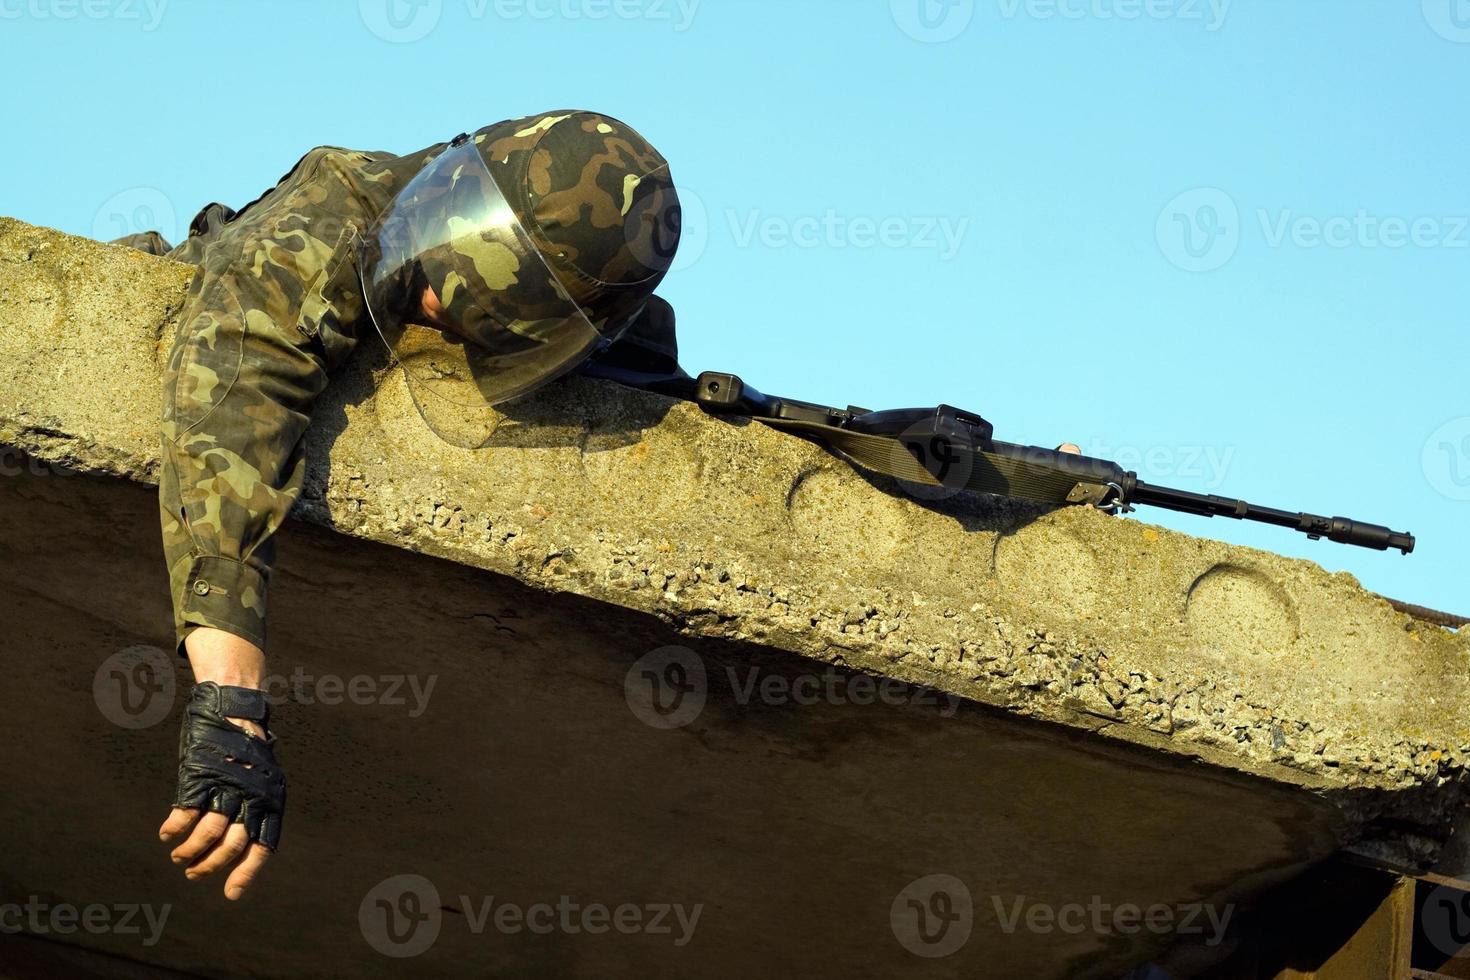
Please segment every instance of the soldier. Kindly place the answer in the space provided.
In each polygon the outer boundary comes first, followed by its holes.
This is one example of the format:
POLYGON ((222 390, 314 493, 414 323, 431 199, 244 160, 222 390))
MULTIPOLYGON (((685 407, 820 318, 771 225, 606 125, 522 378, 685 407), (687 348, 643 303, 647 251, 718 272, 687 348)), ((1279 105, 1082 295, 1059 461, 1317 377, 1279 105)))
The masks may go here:
POLYGON ((594 358, 651 374, 679 374, 672 309, 653 294, 678 248, 679 203, 665 159, 629 126, 603 114, 566 110, 502 122, 406 156, 323 147, 312 150, 271 190, 239 212, 212 203, 193 220, 188 240, 172 250, 156 232, 122 239, 122 243, 198 265, 164 375, 160 509, 179 653, 188 657, 195 676, 181 731, 178 792, 159 836, 166 842, 189 834, 170 855, 191 880, 234 866, 223 888, 228 899, 239 899, 279 843, 286 783, 275 760, 264 692, 268 586, 275 557, 274 536, 301 490, 305 467, 302 438, 329 375, 364 336, 379 335, 390 345, 425 420, 445 437, 461 441, 493 404, 532 390, 594 358))

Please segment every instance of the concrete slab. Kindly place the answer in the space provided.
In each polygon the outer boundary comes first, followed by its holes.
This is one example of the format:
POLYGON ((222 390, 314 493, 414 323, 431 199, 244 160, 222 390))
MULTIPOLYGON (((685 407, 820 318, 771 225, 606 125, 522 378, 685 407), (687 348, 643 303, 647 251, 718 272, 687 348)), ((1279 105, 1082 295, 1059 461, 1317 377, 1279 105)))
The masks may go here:
MULTIPOLYGON (((1408 870, 1436 861, 1465 800, 1467 637, 1418 622, 1319 566, 1073 509, 1049 514, 992 500, 921 500, 806 443, 755 424, 733 425, 658 397, 576 379, 507 415, 491 448, 460 451, 428 434, 382 354, 368 343, 326 395, 310 437, 313 466, 273 591, 273 671, 303 679, 279 715, 293 794, 285 847, 259 896, 239 910, 177 878, 152 836, 171 785, 172 697, 123 702, 150 656, 171 641, 155 506, 157 367, 191 270, 170 262, 0 219, 0 446, 6 446, 0 576, 17 674, 6 703, 20 736, 0 749, 12 801, 0 826, 0 895, 11 901, 170 903, 173 915, 155 946, 118 934, 72 934, 65 942, 207 976, 357 975, 744 975, 778 962, 815 977, 920 969, 936 975, 1110 976, 1159 952, 1169 938, 1144 931, 1003 929, 1011 910, 1090 903, 1227 907, 1344 847, 1408 870), (704 909, 693 938, 472 930, 488 896, 502 902, 675 903, 704 909), (377 886, 399 873, 431 881, 443 906, 437 940, 416 959, 395 959, 372 948, 377 886), (961 883, 975 910, 965 943, 940 959, 909 952, 935 888, 959 898, 961 883), (375 679, 366 703, 322 704, 322 679, 375 679), (135 730, 114 721, 137 707, 167 717, 135 730), (891 703, 852 703, 887 679, 891 703), (435 687, 412 717, 411 681, 435 687), (680 685, 701 710, 670 708, 680 685), (410 704, 385 704, 387 677, 410 704)), ((386 908, 410 911, 399 883, 386 908)))

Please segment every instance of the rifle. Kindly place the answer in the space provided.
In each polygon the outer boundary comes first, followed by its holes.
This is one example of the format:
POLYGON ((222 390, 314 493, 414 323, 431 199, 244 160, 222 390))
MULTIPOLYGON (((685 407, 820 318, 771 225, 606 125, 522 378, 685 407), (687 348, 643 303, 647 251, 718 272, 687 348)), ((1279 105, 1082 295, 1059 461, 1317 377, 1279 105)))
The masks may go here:
POLYGON ((818 440, 867 469, 914 483, 991 494, 1051 504, 1085 504, 1109 511, 1132 512, 1136 506, 1150 506, 1202 516, 1254 521, 1294 529, 1310 537, 1384 551, 1395 547, 1407 556, 1415 547, 1414 535, 1351 519, 1280 510, 1235 499, 1152 485, 1112 461, 994 440, 992 425, 980 416, 945 404, 930 408, 872 411, 854 406, 844 409, 763 394, 730 373, 706 372, 693 379, 686 375, 649 375, 595 362, 583 367, 583 373, 696 403, 711 414, 748 416, 776 428, 818 440))

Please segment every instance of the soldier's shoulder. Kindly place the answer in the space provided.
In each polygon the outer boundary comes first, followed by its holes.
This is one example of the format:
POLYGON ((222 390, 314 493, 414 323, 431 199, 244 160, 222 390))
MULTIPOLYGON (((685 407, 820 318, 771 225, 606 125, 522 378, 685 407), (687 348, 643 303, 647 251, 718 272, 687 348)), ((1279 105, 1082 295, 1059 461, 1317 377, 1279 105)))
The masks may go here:
POLYGON ((320 188, 344 188, 352 192, 381 182, 383 172, 394 164, 396 155, 379 151, 366 151, 331 145, 314 147, 298 162, 294 183, 301 186, 319 188, 308 193, 315 194, 324 193, 320 188))
POLYGON ((353 166, 376 163, 395 158, 394 154, 381 151, 367 151, 332 145, 323 145, 312 148, 303 156, 300 167, 318 167, 332 164, 353 166))

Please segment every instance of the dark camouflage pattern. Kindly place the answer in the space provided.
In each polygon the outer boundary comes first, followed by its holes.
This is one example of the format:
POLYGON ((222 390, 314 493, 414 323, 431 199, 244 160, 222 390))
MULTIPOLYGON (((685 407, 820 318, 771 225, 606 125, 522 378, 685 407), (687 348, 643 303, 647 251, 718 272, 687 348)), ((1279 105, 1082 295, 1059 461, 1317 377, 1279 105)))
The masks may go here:
POLYGON ((678 244, 680 213, 667 162, 637 132, 603 114, 555 113, 530 124, 517 120, 460 137, 405 187, 365 238, 362 264, 371 313, 414 383, 416 402, 434 430, 459 445, 465 442, 445 429, 441 409, 464 407, 473 423, 476 410, 526 393, 581 363, 590 352, 618 337, 643 307, 668 270, 678 244), (425 323, 421 301, 427 287, 444 307, 438 318, 464 343, 445 344, 441 333, 425 323))
MULTIPOLYGON (((266 648, 267 596, 275 554, 275 534, 298 498, 305 472, 302 438, 319 393, 362 336, 364 305, 356 268, 356 240, 404 185, 446 146, 439 144, 406 156, 322 146, 309 152, 275 187, 238 212, 212 204, 194 219, 189 238, 166 254, 198 266, 165 367, 159 506, 180 651, 188 631, 201 625, 223 629, 266 648)), ((675 358, 671 312, 662 303, 649 303, 657 313, 633 331, 641 350, 655 360, 675 358)), ((515 133, 553 125, 540 116, 485 128, 482 132, 515 133)), ((155 236, 132 236, 123 242, 155 252, 165 244, 155 236)))
MULTIPOLYGON (((537 255, 517 256, 515 266, 507 262, 508 252, 520 251, 493 230, 455 241, 424 263, 428 278, 450 314, 474 315, 475 307, 520 334, 535 334, 514 324, 558 317, 567 297, 585 309, 596 327, 604 333, 616 332, 642 306, 668 271, 677 248, 681 213, 667 161, 635 131, 615 118, 593 113, 551 114, 524 126, 520 121, 491 126, 471 138, 495 183, 519 221, 518 233, 528 235, 537 255), (548 285, 541 256, 557 281, 548 285)), ((476 171, 467 168, 454 175, 439 207, 451 214, 464 212, 468 202, 496 194, 479 186, 476 171)))

